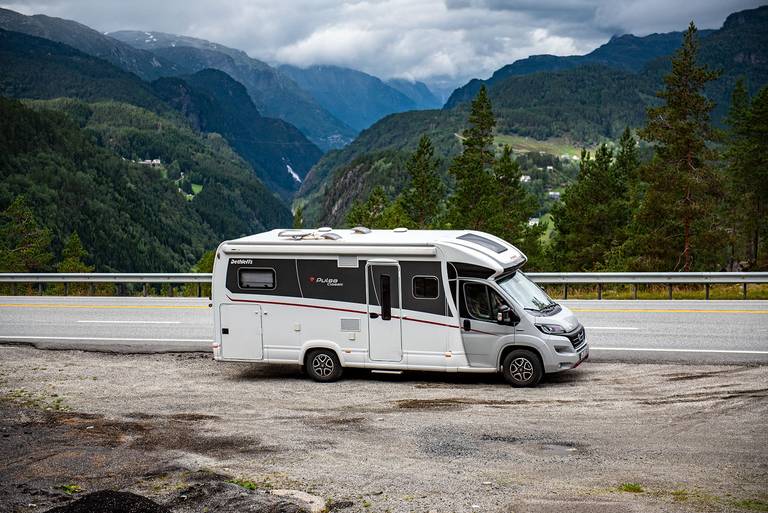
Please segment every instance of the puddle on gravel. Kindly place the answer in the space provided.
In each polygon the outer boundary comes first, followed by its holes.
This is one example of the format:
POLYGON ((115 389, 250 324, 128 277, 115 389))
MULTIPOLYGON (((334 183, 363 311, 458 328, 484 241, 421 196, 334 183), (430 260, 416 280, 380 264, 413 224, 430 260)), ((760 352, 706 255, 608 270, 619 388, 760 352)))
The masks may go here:
POLYGON ((575 446, 568 444, 553 443, 549 444, 541 444, 526 448, 529 452, 538 453, 547 456, 571 456, 578 452, 578 450, 575 446))

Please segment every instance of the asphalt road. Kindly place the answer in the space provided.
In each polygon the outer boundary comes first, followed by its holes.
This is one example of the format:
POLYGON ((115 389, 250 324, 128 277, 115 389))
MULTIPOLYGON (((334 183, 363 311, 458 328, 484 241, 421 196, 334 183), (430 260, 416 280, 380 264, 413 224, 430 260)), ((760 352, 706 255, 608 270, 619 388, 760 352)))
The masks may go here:
MULTIPOLYGON (((574 311, 586 328, 591 349, 590 358, 595 361, 735 363, 768 363, 768 301, 596 301, 562 301, 574 311)), ((28 343, 40 348, 98 350, 124 352, 209 351, 212 334, 212 315, 207 299, 171 298, 82 297, 0 297, 0 343, 28 343)))

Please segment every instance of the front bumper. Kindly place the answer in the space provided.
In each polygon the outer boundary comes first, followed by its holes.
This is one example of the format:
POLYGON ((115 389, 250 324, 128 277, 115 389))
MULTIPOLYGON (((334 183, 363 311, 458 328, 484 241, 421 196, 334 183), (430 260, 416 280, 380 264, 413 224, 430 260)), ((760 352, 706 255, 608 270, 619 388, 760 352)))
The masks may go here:
POLYGON ((552 373, 575 368, 589 358, 589 346, 586 340, 586 335, 583 326, 579 326, 576 330, 560 335, 551 335, 548 342, 553 351, 551 362, 545 363, 545 373, 552 373))

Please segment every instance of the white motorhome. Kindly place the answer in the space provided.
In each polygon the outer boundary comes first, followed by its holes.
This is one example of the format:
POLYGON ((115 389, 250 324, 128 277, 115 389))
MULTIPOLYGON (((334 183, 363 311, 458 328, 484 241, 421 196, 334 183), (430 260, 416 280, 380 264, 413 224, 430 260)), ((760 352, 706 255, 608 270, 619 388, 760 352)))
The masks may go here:
POLYGON ((517 248, 490 234, 475 231, 391 230, 371 230, 361 227, 349 230, 275 230, 222 243, 217 250, 213 272, 212 303, 214 311, 214 358, 221 361, 243 361, 301 365, 316 381, 336 381, 347 366, 383 372, 422 371, 502 373, 512 386, 534 386, 545 374, 576 368, 589 354, 583 327, 569 310, 553 301, 520 271, 527 259, 517 248))

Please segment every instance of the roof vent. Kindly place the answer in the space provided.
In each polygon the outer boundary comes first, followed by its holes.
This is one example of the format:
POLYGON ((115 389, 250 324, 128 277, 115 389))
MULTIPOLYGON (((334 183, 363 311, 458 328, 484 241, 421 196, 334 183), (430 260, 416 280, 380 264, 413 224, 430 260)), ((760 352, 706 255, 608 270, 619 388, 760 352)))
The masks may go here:
POLYGON ((322 238, 327 239, 334 240, 338 240, 342 238, 339 234, 331 232, 326 232, 321 235, 322 238))
POLYGON ((393 232, 398 233, 403 233, 408 231, 408 228, 404 227, 398 227, 394 229, 393 228, 393 232))
POLYGON ((362 234, 366 234, 371 233, 371 229, 363 226, 356 226, 351 230, 355 233, 362 234))
POLYGON ((278 233, 278 237, 287 237, 295 240, 299 240, 312 235, 312 231, 308 230, 294 229, 287 229, 289 230, 284 230, 278 233))
POLYGON ((316 229, 316 231, 321 233, 326 232, 331 232, 333 228, 329 227, 321 227, 316 229))

